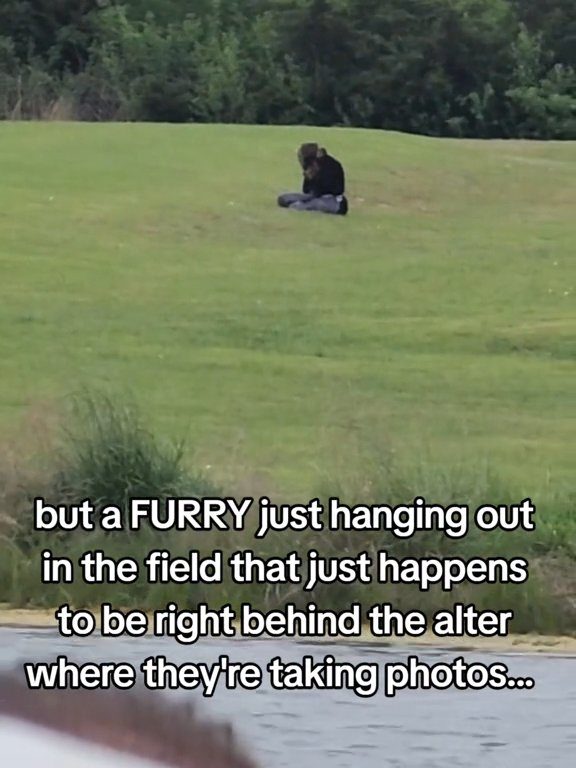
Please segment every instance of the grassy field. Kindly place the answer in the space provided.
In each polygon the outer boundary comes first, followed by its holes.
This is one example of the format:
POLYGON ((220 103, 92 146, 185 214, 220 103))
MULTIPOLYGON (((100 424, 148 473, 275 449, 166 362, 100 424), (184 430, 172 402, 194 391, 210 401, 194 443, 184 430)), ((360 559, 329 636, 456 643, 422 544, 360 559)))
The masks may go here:
MULTIPOLYGON (((479 142, 442 140, 358 130, 213 126, 0 124, 0 430, 7 440, 21 431, 21 419, 30 409, 40 411, 86 385, 134 394, 156 435, 188 436, 189 460, 228 492, 269 493, 297 502, 343 486, 362 488, 362 473, 390 452, 423 476, 422 488, 408 484, 415 494, 446 486, 476 488, 479 503, 503 501, 481 495, 495 485, 481 480, 485 465, 498 474, 510 500, 546 498, 546 543, 537 545, 548 554, 558 545, 575 555, 574 482, 576 448, 576 143, 479 142), (345 219, 278 210, 276 194, 300 186, 295 148, 305 140, 318 140, 346 164, 352 213, 345 219)), ((5 562, 3 576, 13 585, 0 598, 21 600, 36 578, 36 565, 5 562)), ((523 628, 550 628, 549 620, 533 615, 549 598, 526 591, 523 628)), ((561 592, 570 581, 564 565, 558 571, 561 592)), ((484 601, 509 601, 488 591, 484 601)))
POLYGON ((309 493, 319 472, 330 471, 335 452, 356 441, 373 440, 409 454, 423 450, 441 465, 469 456, 471 461, 487 459, 529 494, 539 485, 568 479, 576 464, 575 362, 576 358, 576 143, 461 142, 355 130, 211 126, 1 124, 0 128, 0 324, 0 425, 9 432, 28 405, 92 382, 132 390, 163 434, 189 433, 191 442, 215 474, 225 479, 233 464, 290 496, 309 493), (294 214, 275 208, 276 193, 299 186, 295 147, 316 138, 346 164, 352 213, 345 219, 294 214))

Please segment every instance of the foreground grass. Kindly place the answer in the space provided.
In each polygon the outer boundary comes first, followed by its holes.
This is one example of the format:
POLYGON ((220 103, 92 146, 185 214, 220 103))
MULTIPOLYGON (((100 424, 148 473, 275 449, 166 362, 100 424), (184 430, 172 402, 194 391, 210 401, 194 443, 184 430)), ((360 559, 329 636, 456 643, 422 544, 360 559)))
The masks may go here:
MULTIPOLYGON (((51 436, 49 449, 28 451, 1 465, 0 518, 0 600, 16 606, 53 606, 68 602, 76 607, 93 607, 106 600, 116 607, 154 610, 173 600, 185 609, 206 602, 213 606, 231 603, 238 611, 246 601, 263 610, 276 609, 291 601, 302 607, 312 601, 322 608, 345 610, 354 602, 362 603, 365 611, 374 603, 389 602, 399 611, 421 610, 428 615, 458 603, 473 603, 481 610, 514 610, 514 632, 560 633, 576 630, 576 521, 573 498, 544 489, 538 495, 539 505, 536 533, 527 531, 482 533, 472 526, 468 537, 454 541, 435 531, 419 533, 402 540, 387 532, 310 531, 270 534, 264 539, 253 538, 259 522, 255 511, 242 532, 153 531, 145 527, 135 532, 72 531, 38 532, 33 529, 33 498, 41 496, 53 504, 75 504, 87 498, 99 508, 114 503, 126 510, 132 498, 230 496, 228 489, 215 487, 200 473, 193 473, 184 465, 182 448, 156 439, 135 406, 106 395, 85 392, 73 400, 65 422, 51 436), (222 550, 225 560, 237 550, 250 550, 265 558, 283 558, 296 549, 306 565, 307 552, 314 549, 327 558, 355 557, 367 551, 376 563, 380 550, 395 558, 530 558, 530 580, 522 585, 464 583, 445 593, 437 586, 423 593, 414 585, 325 583, 306 593, 303 588, 308 570, 304 564, 301 584, 263 583, 236 584, 225 566, 223 583, 149 584, 143 576, 130 586, 117 583, 85 584, 76 565, 87 550, 100 550, 114 559, 131 556, 142 565, 149 551, 165 548, 175 557, 187 557, 191 549, 206 557, 222 550), (69 557, 77 571, 73 583, 43 584, 40 579, 41 554, 48 549, 57 557, 69 557)), ((471 510, 489 500, 499 504, 515 504, 520 500, 489 468, 459 466, 439 474, 426 462, 402 467, 390 456, 365 454, 355 471, 352 461, 318 493, 325 506, 333 495, 350 504, 363 503, 408 504, 419 494, 435 504, 466 503, 471 510)))
POLYGON ((262 480, 291 497, 309 494, 318 472, 330 471, 335 446, 375 434, 409 456, 425 448, 439 467, 449 466, 464 453, 473 461, 488 458, 529 495, 535 487, 569 480, 576 461, 576 409, 574 405, 576 254, 576 143, 459 142, 363 131, 211 126, 0 124, 0 323, 0 425, 13 430, 28 403, 95 381, 134 389, 161 434, 190 432, 191 441, 219 483, 228 479, 231 466, 257 468, 262 480), (275 208, 276 193, 300 183, 293 150, 301 141, 316 137, 345 162, 349 176, 352 214, 345 220, 295 215, 275 208))

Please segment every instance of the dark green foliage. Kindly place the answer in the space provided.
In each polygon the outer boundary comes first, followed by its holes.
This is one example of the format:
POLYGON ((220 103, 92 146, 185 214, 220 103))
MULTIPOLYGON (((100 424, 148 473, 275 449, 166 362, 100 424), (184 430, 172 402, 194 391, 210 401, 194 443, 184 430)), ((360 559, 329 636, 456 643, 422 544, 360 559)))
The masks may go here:
POLYGON ((59 112, 54 106, 66 104, 78 119, 180 122, 307 123, 391 129, 432 135, 469 137, 576 138, 576 4, 571 0, 258 0, 70 0, 5 0, 0 9, 0 117, 42 117, 59 112))
POLYGON ((514 0, 513 5, 517 12, 519 18, 532 35, 542 35, 544 46, 551 63, 562 63, 573 68, 576 67, 576 6, 573 0, 514 0))
POLYGON ((522 27, 513 50, 515 65, 511 86, 507 92, 517 129, 522 137, 550 139, 568 139, 576 137, 576 71, 570 67, 559 63, 548 69, 547 57, 543 44, 543 35, 531 36, 525 27, 522 27))
POLYGON ((4 0, 0 6, 0 32, 11 39, 19 55, 25 58, 31 56, 40 57, 59 70, 69 69, 75 73, 85 65, 92 36, 92 25, 93 13, 106 5, 106 0, 4 0))

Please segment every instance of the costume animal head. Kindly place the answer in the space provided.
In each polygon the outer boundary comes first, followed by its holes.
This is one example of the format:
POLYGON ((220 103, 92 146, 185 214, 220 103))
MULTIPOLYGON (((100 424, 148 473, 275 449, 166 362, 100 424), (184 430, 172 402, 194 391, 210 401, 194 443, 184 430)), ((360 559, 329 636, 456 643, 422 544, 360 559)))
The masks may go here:
POLYGON ((315 143, 306 143, 301 145, 299 149, 297 154, 299 162, 303 169, 318 157, 319 149, 320 151, 319 145, 315 143))

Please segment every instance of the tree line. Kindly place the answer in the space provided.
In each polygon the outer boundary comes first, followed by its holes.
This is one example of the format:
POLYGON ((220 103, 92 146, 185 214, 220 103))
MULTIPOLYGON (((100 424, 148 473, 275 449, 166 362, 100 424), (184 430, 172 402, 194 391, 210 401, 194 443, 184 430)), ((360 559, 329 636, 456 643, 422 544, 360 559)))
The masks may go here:
POLYGON ((54 117, 94 121, 211 122, 336 125, 396 130, 437 136, 566 139, 576 139, 576 3, 572 0, 124 0, 2 0, 0 7, 0 119, 40 119, 54 117))

